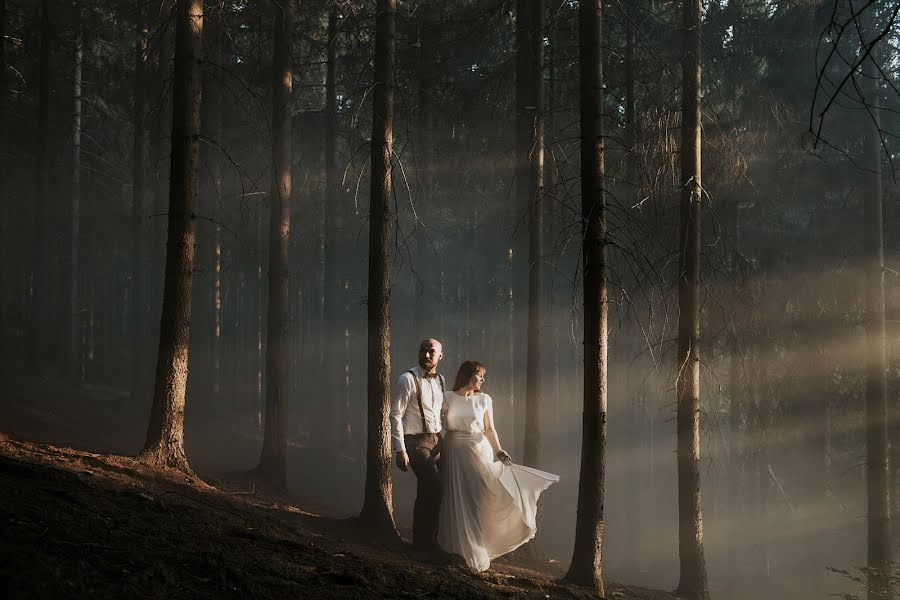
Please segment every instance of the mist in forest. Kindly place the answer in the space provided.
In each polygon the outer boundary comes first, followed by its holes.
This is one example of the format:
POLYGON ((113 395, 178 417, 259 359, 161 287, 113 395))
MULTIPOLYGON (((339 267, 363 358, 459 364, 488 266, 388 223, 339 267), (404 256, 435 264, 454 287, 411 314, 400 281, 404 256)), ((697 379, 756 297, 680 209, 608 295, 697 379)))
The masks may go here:
MULTIPOLYGON (((702 3, 702 210, 700 258, 700 462, 704 550, 712 598, 810 598, 866 592, 856 581, 867 561, 867 385, 872 385, 869 295, 873 231, 882 231, 884 339, 889 504, 895 521, 889 544, 898 556, 897 502, 900 458, 900 215, 896 177, 900 62, 896 2, 873 2, 872 22, 849 35, 858 15, 847 2, 710 0, 702 3), (873 226, 869 200, 877 186, 882 214, 873 226), (879 123, 874 163, 871 158, 873 122, 879 123)), ((390 380, 415 366, 419 341, 433 336, 445 345, 440 371, 451 383, 462 360, 484 362, 501 443, 519 463, 524 455, 529 271, 541 269, 539 467, 561 477, 541 498, 536 547, 562 573, 573 556, 584 405, 584 306, 580 172, 578 1, 546 3, 539 32, 542 49, 538 110, 542 117, 542 251, 529 263, 529 209, 521 200, 516 158, 516 2, 400 2, 395 50, 390 259, 390 380)), ((64 442, 135 454, 141 449, 153 402, 163 297, 176 62, 173 2, 2 0, 0 341, 6 369, 118 394, 121 405, 98 418, 96 431, 73 431, 64 442)), ((676 450, 681 104, 681 3, 604 3, 602 43, 609 331, 603 577, 649 588, 674 589, 679 577, 676 450)), ((287 486, 300 505, 338 518, 359 515, 366 475, 369 252, 374 3, 298 2, 290 42, 291 199, 288 256, 287 486)), ((273 15, 267 3, 206 1, 201 71, 199 158, 184 444, 194 470, 225 478, 258 465, 265 430, 270 211, 273 201, 273 15)), ((392 468, 395 522, 409 536, 416 478, 392 468)))
MULTIPOLYGON (((823 352, 851 366, 859 355, 859 333, 830 338, 825 347, 795 347, 790 354, 768 353, 760 359, 767 369, 770 419, 760 427, 755 392, 742 383, 739 401, 743 406, 736 433, 731 433, 729 419, 730 397, 723 391, 731 364, 721 357, 705 374, 702 455, 705 547, 713 597, 752 598, 771 593, 770 597, 815 598, 856 589, 846 578, 825 568, 853 570, 865 561, 865 491, 863 410, 851 400, 859 391, 859 372, 842 372, 821 358, 823 352), (728 577, 738 580, 738 592, 726 592, 728 577)), ((677 580, 677 506, 671 365, 661 365, 658 373, 647 356, 626 355, 611 361, 604 571, 610 580, 666 590, 677 580)), ((563 330, 558 341, 552 328, 543 352, 555 363, 545 373, 541 421, 544 426, 540 467, 560 475, 562 480, 541 497, 538 540, 541 552, 558 566, 569 562, 575 521, 581 419, 578 350, 563 330)), ((309 460, 306 441, 315 435, 301 416, 309 402, 295 402, 289 472, 291 488, 300 497, 345 517, 356 515, 362 498, 364 471, 364 387, 354 382, 349 393, 351 428, 347 447, 337 456, 309 460)), ((252 422, 256 413, 245 411, 243 422, 207 423, 211 409, 195 405, 188 415, 187 444, 192 461, 214 472, 252 468, 258 452, 260 433, 252 422)), ((446 342, 446 357, 439 369, 451 381, 462 357, 483 360, 488 368, 485 391, 493 396, 500 439, 516 461, 522 461, 522 398, 509 399, 509 372, 501 366, 504 356, 494 356, 477 330, 474 341, 446 342)), ((411 527, 415 478, 394 468, 394 506, 398 525, 411 527)), ((392 351, 392 364, 398 373, 414 365, 415 342, 392 351)), ((298 387, 296 398, 317 398, 322 382, 312 373, 298 387)), ((487 310, 471 313, 474 321, 488 324, 499 317, 487 310)), ((755 375, 749 362, 738 365, 742 382, 755 375)), ((423 334, 399 328, 394 333, 412 338, 423 334)), ((343 346, 329 351, 346 357, 343 346)))

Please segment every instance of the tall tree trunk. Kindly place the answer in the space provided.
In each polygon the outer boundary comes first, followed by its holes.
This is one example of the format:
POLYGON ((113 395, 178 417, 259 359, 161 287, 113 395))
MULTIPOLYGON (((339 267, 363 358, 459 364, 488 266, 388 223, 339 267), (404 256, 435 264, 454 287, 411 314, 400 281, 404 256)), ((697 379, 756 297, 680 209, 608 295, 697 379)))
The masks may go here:
MULTIPOLYGON (((553 157, 552 143, 558 139, 556 112, 558 104, 555 100, 557 93, 561 93, 562 87, 557 85, 557 80, 559 76, 558 65, 560 58, 564 51, 558 24, 561 16, 550 13, 544 15, 544 22, 547 29, 547 37, 548 41, 543 60, 546 77, 545 91, 542 95, 542 112, 544 116, 544 141, 545 151, 544 164, 545 168, 544 177, 544 191, 551 190, 550 195, 544 194, 544 210, 551 220, 547 227, 551 228, 550 236, 553 237, 553 217, 556 213, 557 208, 554 196, 552 191, 557 182, 555 173, 556 163, 553 157)), ((551 308, 554 303, 553 281, 551 277, 550 289, 548 297, 551 308)))
POLYGON ((6 73, 7 69, 6 38, 6 24, 7 0, 0 0, 0 93, 3 93, 0 97, 0 108, 4 108, 8 98, 7 83, 7 77, 6 73))
POLYGON ((45 312, 46 246, 46 215, 49 178, 50 174, 48 146, 49 127, 50 63, 51 41, 50 0, 42 0, 40 9, 41 31, 41 43, 39 59, 39 78, 37 119, 38 129, 38 142, 35 176, 35 204, 32 265, 32 287, 31 310, 26 365, 29 371, 36 374, 43 370, 43 329, 42 324, 46 318, 45 312))
POLYGON ((148 28, 143 6, 139 5, 136 16, 135 73, 134 88, 132 172, 132 223, 131 242, 132 274, 130 328, 130 337, 132 349, 132 358, 130 387, 132 398, 144 400, 147 380, 144 325, 145 319, 144 309, 146 300, 144 252, 145 148, 146 137, 145 120, 146 68, 148 45, 148 28))
POLYGON ((195 321, 204 324, 200 347, 208 348, 204 355, 202 374, 204 382, 203 395, 209 395, 213 406, 219 408, 221 340, 221 216, 218 211, 221 204, 222 171, 221 148, 224 144, 223 135, 223 101, 220 75, 226 68, 224 61, 222 25, 225 17, 225 0, 207 0, 204 62, 207 66, 203 71, 203 95, 201 125, 204 137, 213 141, 201 149, 200 213, 211 221, 205 226, 200 223, 198 230, 201 240, 198 250, 198 260, 203 266, 198 272, 208 273, 209 281, 204 281, 199 292, 199 310, 195 310, 195 321))
POLYGON ((584 268, 584 366, 583 427, 575 538, 572 560, 566 578, 576 583, 595 589, 600 597, 604 596, 602 573, 602 540, 603 536, 606 462, 608 355, 607 242, 603 117, 602 20, 602 0, 580 3, 580 36, 581 78, 580 87, 582 219, 582 257, 584 268))
POLYGON ((329 454, 340 446, 340 418, 344 387, 342 382, 344 354, 338 350, 343 341, 344 326, 343 319, 338 319, 342 312, 338 306, 337 247, 337 214, 339 198, 339 185, 336 158, 337 124, 336 63, 337 53, 338 13, 335 5, 331 3, 328 16, 326 60, 325 121, 325 209, 324 213, 325 223, 323 290, 324 306, 323 322, 325 329, 324 349, 326 393, 322 402, 325 419, 317 425, 326 431, 325 440, 329 454))
MULTIPOLYGON (((634 53, 634 14, 633 3, 629 2, 624 5, 625 35, 624 73, 625 77, 624 132, 624 160, 625 164, 624 183, 625 206, 634 206, 638 203, 639 187, 636 180, 638 171, 635 144, 636 135, 634 53)), ((626 564, 630 564, 639 570, 644 559, 639 550, 640 510, 633 502, 626 505, 626 515, 625 524, 629 531, 623 553, 626 564)), ((627 390, 621 397, 630 399, 626 408, 628 415, 626 430, 627 439, 639 439, 640 433, 639 405, 632 389, 630 378, 626 377, 627 390)), ((637 478, 629 473, 626 477, 626 492, 629 497, 635 497, 637 478)), ((638 452, 638 444, 629 445, 629 456, 638 452)), ((635 341, 640 339, 639 335, 634 335, 635 341)), ((635 354, 628 353, 629 358, 635 354)))
MULTIPOLYGON (((731 207, 731 233, 733 237, 730 255, 730 271, 733 282, 733 294, 731 298, 735 308, 733 317, 729 323, 727 396, 729 400, 727 431, 728 447, 727 462, 727 500, 728 510, 727 515, 731 523, 741 523, 741 462, 745 451, 744 440, 740 428, 743 408, 740 395, 741 385, 741 358, 739 340, 745 329, 741 311, 737 309, 741 301, 740 270, 738 266, 740 258, 737 248, 740 240, 739 202, 736 197, 731 207)), ((738 553, 742 536, 730 535, 727 541, 725 587, 725 593, 730 596, 736 595, 738 574, 738 553)))
POLYGON ((700 480, 700 360, 699 347, 700 325, 700 238, 702 189, 701 182, 701 130, 700 115, 701 51, 701 0, 684 0, 684 15, 682 69, 682 102, 681 191, 679 261, 679 307, 677 373, 677 461, 680 575, 677 591, 687 597, 706 600, 709 596, 703 544, 700 480))
POLYGON ((288 418, 289 366, 288 334, 290 318, 289 311, 289 276, 288 261, 292 175, 292 134, 291 111, 292 80, 291 43, 294 16, 292 0, 287 0, 274 6, 273 71, 273 187, 270 208, 267 339, 266 344, 266 407, 263 446, 258 470, 265 480, 277 488, 285 488, 288 418))
POLYGON ((166 155, 172 146, 168 134, 172 126, 170 121, 172 100, 169 80, 171 76, 171 31, 170 24, 175 0, 159 0, 158 5, 158 23, 156 23, 159 32, 158 49, 158 70, 156 74, 156 89, 158 108, 153 124, 154 130, 151 147, 153 171, 152 187, 153 195, 153 215, 150 233, 152 241, 152 249, 150 289, 154 316, 159 305, 165 260, 166 228, 167 220, 163 218, 167 210, 168 194, 168 174, 166 155))
POLYGON ((766 297, 766 272, 760 269, 757 274, 758 278, 754 286, 754 309, 755 313, 754 336, 752 347, 752 381, 749 387, 756 397, 755 447, 757 506, 755 534, 757 538, 755 573, 757 585, 763 586, 770 574, 770 567, 768 553, 768 530, 767 526, 769 473, 769 429, 772 404, 768 384, 768 373, 765 352, 767 341, 766 313, 765 309, 766 297))
MULTIPOLYGON (((534 90, 536 76, 532 40, 535 34, 534 27, 535 12, 533 6, 539 0, 516 0, 516 23, 515 150, 515 200, 512 217, 513 222, 519 222, 523 213, 528 215, 529 237, 527 251, 521 241, 514 239, 510 260, 511 268, 511 289, 521 289, 518 278, 527 274, 521 272, 522 256, 528 251, 530 257, 532 242, 532 219, 531 208, 536 196, 533 189, 531 155, 534 145, 534 136, 537 114, 534 90)), ((519 428, 520 417, 527 428, 529 399, 529 393, 535 389, 527 384, 532 375, 528 368, 532 354, 532 342, 526 338, 526 398, 523 415, 512 414, 517 430, 516 441, 522 440, 527 451, 527 434, 519 428)), ((514 367, 515 355, 511 353, 510 377, 514 387, 515 371, 514 367)), ((526 335, 531 333, 531 298, 529 292, 529 328, 526 335)), ((531 268, 527 273, 530 288, 531 278, 531 268)), ((535 347, 535 356, 539 359, 539 347, 535 347)), ((512 317, 513 331, 515 327, 515 313, 512 317)), ((533 442, 539 443, 539 437, 534 437, 533 442)), ((525 459, 525 464, 531 464, 525 459)))
MULTIPOLYGON (((9 80, 7 76, 6 31, 7 0, 0 0, 0 155, 6 157, 9 138, 7 117, 8 113, 7 106, 9 99, 9 80)), ((11 238, 11 194, 8 183, 0 188, 0 206, 4 207, 0 219, 0 243, 3 247, 12 249, 14 245, 11 238)), ((9 250, 5 263, 0 264, 0 289, 7 290, 18 288, 19 282, 17 266, 21 261, 9 250)), ((11 300, 13 295, 8 293, 5 298, 0 298, 0 321, 5 323, 20 319, 11 300)), ((8 182, 9 165, 9 161, 4 158, 0 162, 0 181, 8 182)), ((7 360, 9 348, 4 337, 0 335, 0 360, 7 360)))
MULTIPOLYGON (((864 236, 865 304, 865 367, 866 377, 865 392, 866 414, 867 482, 868 600, 885 600, 891 596, 889 575, 891 567, 890 522, 890 492, 888 486, 888 461, 884 269, 881 164, 880 108, 878 84, 880 77, 874 56, 870 56, 862 65, 863 102, 867 104, 869 110, 861 112, 866 120, 864 128, 864 236)), ((875 13, 878 3, 874 3, 863 15, 863 31, 871 36, 875 33, 875 13)))
MULTIPOLYGON (((222 370, 223 320, 222 281, 223 253, 222 240, 222 226, 218 219, 214 226, 214 234, 212 265, 212 309, 213 317, 211 358, 212 396, 216 406, 221 406, 222 370)), ((222 176, 222 163, 219 157, 215 157, 212 165, 214 186, 217 191, 217 195, 221 198, 223 181, 222 176)), ((217 130, 222 133, 221 111, 217 114, 218 121, 217 130)))
POLYGON ((376 11, 375 56, 373 90, 373 115, 371 145, 371 170, 369 237, 368 294, 368 340, 367 395, 368 403, 366 476, 364 498, 360 519, 375 532, 389 538, 397 537, 392 508, 391 458, 388 418, 391 388, 390 339, 390 293, 389 284, 390 268, 389 247, 393 217, 390 207, 392 196, 392 167, 395 24, 396 0, 378 0, 376 11))
MULTIPOLYGON (((416 238, 419 259, 424 267, 417 272, 413 290, 414 318, 417 328, 413 333, 414 337, 432 335, 433 328, 438 326, 431 308, 435 302, 435 269, 429 263, 434 263, 435 256, 428 228, 432 226, 431 217, 433 213, 431 207, 435 205, 433 122, 434 110, 434 49, 439 32, 435 25, 428 4, 419 9, 418 48, 416 59, 417 95, 416 131, 415 143, 416 155, 417 197, 416 212, 420 223, 416 224, 416 238)), ((417 344, 419 340, 411 340, 417 344)))
POLYGON ((203 26, 203 0, 177 0, 172 132, 171 173, 168 216, 168 238, 161 322, 153 401, 145 444, 140 457, 151 464, 190 471, 184 451, 184 426, 185 392, 188 373, 188 348, 190 332, 191 294, 194 267, 195 219, 199 154, 200 64, 203 26))
MULTIPOLYGON (((509 446, 516 447, 520 438, 520 433, 516 416, 515 389, 516 372, 515 367, 515 356, 518 349, 515 343, 515 328, 516 301, 514 283, 515 274, 514 267, 514 250, 511 246, 508 250, 507 263, 508 278, 506 293, 506 340, 507 344, 505 356, 507 360, 509 409, 508 413, 511 417, 509 421, 509 434, 504 436, 509 446)), ((440 304, 444 305, 443 292, 440 304)))
MULTIPOLYGON (((729 519, 731 523, 740 523, 740 476, 743 447, 740 431, 741 410, 742 410, 739 394, 740 384, 740 358, 736 330, 729 341, 728 394, 729 400, 728 423, 728 495, 729 519)), ((737 590, 737 566, 738 544, 740 536, 731 534, 728 539, 725 591, 728 596, 734 596, 737 590)))
POLYGON ((81 314, 79 292, 80 260, 81 179, 82 90, 83 38, 80 9, 76 9, 76 34, 74 51, 73 90, 72 162, 71 183, 69 298, 69 316, 67 370, 69 377, 76 382, 80 382, 82 378, 80 343, 81 329, 81 314))
MULTIPOLYGON (((805 340, 805 346, 811 350, 817 369, 795 369, 804 375, 798 377, 798 392, 794 419, 796 431, 800 432, 798 442, 801 449, 796 465, 797 473, 796 478, 804 506, 801 527, 805 523, 804 530, 811 532, 809 538, 810 549, 806 553, 806 563, 809 575, 806 590, 811 598, 820 598, 825 596, 828 559, 826 558, 832 533, 830 526, 834 522, 826 509, 830 501, 827 497, 826 435, 831 381, 828 356, 829 336, 827 317, 819 317, 821 295, 814 285, 804 285, 800 294, 798 305, 806 316, 797 329, 797 339, 805 340)), ((799 367, 800 360, 795 360, 793 364, 799 367)))
MULTIPOLYGON (((432 133, 434 110, 433 88, 434 82, 434 48, 440 31, 435 24, 435 18, 426 7, 419 11, 421 18, 418 31, 417 76, 419 86, 418 93, 417 138, 418 172, 420 198, 428 207, 432 201, 434 170, 434 145, 432 139, 432 133)), ((418 211, 422 210, 425 206, 419 206, 418 211)))
POLYGON ((528 51, 530 76, 530 105, 534 106, 528 173, 529 244, 528 305, 525 427, 524 438, 524 464, 533 467, 538 466, 541 445, 540 419, 542 376, 541 346, 542 308, 543 284, 542 286, 544 150, 543 74, 543 0, 521 2, 531 13, 528 51))
POLYGON ((635 10, 633 4, 630 2, 625 5, 626 15, 626 44, 624 61, 625 75, 625 122, 624 139, 626 156, 625 157, 625 184, 628 190, 628 198, 625 206, 633 206, 639 201, 640 186, 638 180, 638 163, 635 145, 637 137, 635 89, 635 65, 634 56, 635 10))
MULTIPOLYGON (((898 495, 896 491, 900 481, 900 377, 896 345, 888 342, 886 346, 886 362, 888 374, 886 378, 888 438, 889 447, 888 466, 888 489, 894 492, 889 496, 891 515, 897 514, 898 508, 898 495)), ((896 301, 897 291, 896 282, 885 290, 886 305, 885 310, 885 318, 886 324, 892 324, 895 332, 896 323, 900 318, 896 301)), ((900 528, 892 526, 891 531, 892 544, 895 548, 900 538, 900 528)), ((891 333, 886 333, 886 343, 891 337, 891 333)))
POLYGON ((262 385, 264 365, 263 341, 264 331, 263 303, 264 299, 263 272, 266 243, 265 220, 265 215, 261 204, 257 206, 255 227, 257 247, 256 258, 256 288, 255 301, 256 315, 254 348, 255 356, 253 375, 251 382, 252 387, 250 396, 255 398, 255 407, 257 426, 261 432, 263 427, 263 414, 265 409, 262 391, 262 385))

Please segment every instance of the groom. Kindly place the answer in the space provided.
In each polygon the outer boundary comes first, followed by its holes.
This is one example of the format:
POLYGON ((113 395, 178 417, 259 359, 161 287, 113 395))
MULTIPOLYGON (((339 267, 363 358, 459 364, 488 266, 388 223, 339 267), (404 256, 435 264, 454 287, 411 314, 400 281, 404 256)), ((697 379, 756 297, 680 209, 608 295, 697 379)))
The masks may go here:
POLYGON ((411 467, 417 479, 417 494, 414 507, 413 526, 413 545, 418 550, 430 551, 436 549, 436 539, 438 514, 442 491, 440 478, 436 463, 440 450, 441 412, 445 382, 442 375, 437 374, 436 369, 443 356, 441 343, 434 339, 426 339, 420 345, 418 355, 418 366, 403 373, 399 378, 392 401, 390 415, 392 445, 398 467, 405 472, 411 467))

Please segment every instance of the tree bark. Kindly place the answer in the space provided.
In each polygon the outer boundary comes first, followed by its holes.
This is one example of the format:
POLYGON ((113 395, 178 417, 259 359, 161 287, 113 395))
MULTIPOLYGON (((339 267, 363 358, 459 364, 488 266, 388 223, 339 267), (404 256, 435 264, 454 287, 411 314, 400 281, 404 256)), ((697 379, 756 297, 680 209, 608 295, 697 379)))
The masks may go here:
POLYGON ((804 507, 801 525, 809 534, 810 549, 805 553, 810 574, 806 587, 809 597, 820 598, 825 596, 829 561, 826 557, 832 537, 831 523, 828 506, 832 502, 827 496, 827 428, 831 387, 829 347, 829 318, 826 314, 816 318, 821 309, 821 291, 811 282, 801 287, 798 305, 806 316, 795 330, 797 340, 805 340, 805 345, 812 350, 814 364, 819 367, 812 370, 801 368, 800 354, 787 369, 794 365, 799 374, 796 408, 793 412, 800 449, 796 478, 804 507))
POLYGON ((130 389, 133 399, 144 399, 147 380, 145 373, 146 354, 145 350, 146 338, 144 329, 146 293, 145 282, 144 232, 145 196, 145 157, 146 135, 145 120, 146 68, 148 45, 148 28, 143 7, 139 5, 136 16, 135 74, 134 87, 132 170, 132 227, 131 238, 132 270, 130 334, 132 350, 132 357, 130 389))
POLYGON ((625 161, 625 184, 629 190, 627 206, 633 206, 639 201, 640 186, 638 180, 638 166, 637 155, 635 146, 637 137, 635 89, 634 39, 635 27, 635 12, 633 3, 628 2, 625 7, 626 13, 626 43, 624 60, 625 78, 625 103, 624 107, 625 119, 624 139, 626 156, 625 161))
MULTIPOLYGON (((530 209, 534 194, 531 184, 531 155, 536 116, 536 104, 534 96, 534 82, 536 75, 533 68, 531 41, 534 32, 533 25, 534 13, 532 4, 538 0, 516 0, 515 47, 516 74, 515 95, 513 199, 509 209, 509 223, 516 224, 530 221, 530 209)), ((518 227, 513 227, 510 233, 511 237, 508 261, 510 275, 509 288, 510 295, 509 336, 509 400, 513 435, 507 438, 507 446, 524 448, 527 399, 527 308, 529 268, 527 263, 531 237, 518 234, 518 227), (521 382, 525 402, 517 401, 516 392, 521 382), (520 332, 522 325, 526 325, 526 338, 522 340, 520 332), (521 346, 524 340, 526 348, 523 366, 521 346), (524 375, 524 382, 518 379, 524 375)))
POLYGON ((756 420, 754 430, 755 446, 754 451, 756 467, 756 491, 757 507, 755 534, 757 539, 755 574, 759 586, 770 576, 770 566, 768 554, 768 529, 767 524, 769 476, 769 430, 771 419, 772 405, 768 383, 768 372, 765 354, 767 344, 766 309, 766 272, 760 269, 757 273, 758 280, 754 284, 754 338, 752 342, 752 381, 749 387, 756 397, 756 420))
POLYGON ((389 284, 390 268, 389 247, 393 217, 390 207, 392 196, 392 169, 395 25, 396 0, 378 0, 376 11, 375 56, 373 90, 373 117, 371 143, 371 173, 369 231, 368 299, 367 432, 367 457, 364 502, 359 518, 377 534, 390 538, 397 538, 392 508, 391 458, 388 418, 391 391, 390 336, 390 293, 389 284))
POLYGON ((543 283, 542 279, 543 231, 544 138, 543 82, 543 0, 532 0, 524 3, 531 14, 528 51, 530 76, 530 104, 534 107, 529 154, 528 189, 529 241, 528 307, 526 378, 526 395, 524 445, 524 464, 535 468, 539 464, 541 444, 540 420, 542 377, 541 340, 543 283))
POLYGON ((41 42, 39 60, 39 79, 37 121, 38 129, 38 142, 35 178, 35 204, 32 263, 32 288, 31 309, 26 364, 27 369, 34 374, 39 374, 43 368, 43 323, 46 317, 45 313, 46 243, 46 210, 50 170, 48 153, 50 76, 50 46, 52 34, 50 16, 50 0, 42 0, 40 11, 41 42))
POLYGON ((67 371, 70 378, 79 384, 82 379, 81 350, 80 342, 82 321, 81 314, 79 292, 80 261, 81 173, 82 97, 83 39, 80 9, 76 9, 76 34, 74 51, 73 90, 72 162, 71 184, 69 295, 69 318, 67 371))
POLYGON ((267 339, 266 344, 266 407, 263 446, 258 470, 261 476, 270 484, 277 488, 284 488, 286 484, 286 465, 288 418, 289 368, 288 336, 290 319, 289 310, 289 279, 288 262, 292 176, 292 134, 291 111, 292 80, 291 43, 294 13, 292 0, 287 0, 279 4, 274 4, 273 73, 273 187, 270 208, 267 339))
MULTIPOLYGON (((507 441, 508 446, 517 447, 521 434, 516 416, 515 387, 516 378, 515 359, 518 348, 515 343, 516 339, 515 333, 516 329, 516 300, 514 284, 515 275, 514 264, 514 248, 508 248, 507 263, 508 278, 506 290, 506 347, 505 358, 507 362, 508 386, 509 426, 509 434, 503 436, 507 441)), ((442 271, 442 294, 440 305, 444 307, 443 280, 444 275, 442 271)))
MULTIPOLYGON (((634 43, 634 4, 630 2, 625 4, 625 44, 624 63, 625 89, 624 118, 625 123, 624 132, 624 184, 625 206, 634 206, 638 204, 639 186, 636 180, 638 171, 637 158, 635 151, 636 125, 635 102, 634 43)), ((625 562, 639 569, 642 561, 646 560, 639 549, 640 529, 641 522, 639 508, 633 504, 625 506, 626 526, 629 531, 623 553, 625 562)), ((628 421, 626 428, 627 439, 639 439, 641 431, 637 400, 633 395, 629 379, 626 377, 627 386, 625 397, 630 399, 626 408, 628 412, 628 421)), ((626 492, 630 498, 637 494, 637 478, 629 474, 626 478, 626 492)), ((636 443, 632 452, 638 452, 636 443)), ((636 334, 633 339, 641 339, 636 334)))
POLYGON ((7 0, 0 0, 0 93, 2 93, 2 97, 0 97, 0 107, 4 108, 8 98, 7 83, 7 77, 6 73, 7 69, 6 38, 6 24, 7 0))
MULTIPOLYGON (((414 321, 418 327, 414 335, 433 331, 437 324, 432 307, 436 299, 435 254, 428 228, 432 226, 431 217, 436 202, 434 180, 434 158, 435 152, 433 134, 435 105, 434 98, 434 49, 441 30, 435 25, 436 19, 431 13, 433 5, 424 5, 418 12, 418 49, 416 57, 417 101, 415 129, 416 171, 417 186, 416 191, 416 213, 419 221, 416 225, 416 238, 418 253, 424 267, 415 273, 416 278, 413 287, 414 321)), ((412 339, 412 343, 418 344, 419 340, 412 339)))
POLYGON ((700 103, 701 63, 701 0, 684 0, 682 83, 681 207, 679 257, 679 309, 677 371, 677 460, 680 576, 677 591, 690 598, 706 600, 709 596, 703 544, 700 480, 700 361, 699 346, 700 324, 700 238, 702 187, 701 182, 701 118, 700 103))
POLYGON ((190 471, 184 451, 184 425, 185 391, 188 373, 188 348, 190 332, 191 294, 194 267, 195 219, 199 154, 200 69, 203 21, 203 0, 177 0, 172 132, 167 250, 159 347, 156 370, 154 394, 147 436, 140 458, 151 464, 190 471))
POLYGON ((151 260, 152 265, 150 287, 154 313, 160 299, 165 260, 166 228, 167 220, 163 218, 167 211, 168 193, 168 173, 166 157, 171 148, 171 141, 168 135, 172 126, 170 121, 171 109, 170 79, 171 75, 171 34, 169 25, 173 11, 173 0, 160 0, 158 4, 158 23, 156 23, 159 32, 158 49, 158 69, 156 76, 158 110, 154 119, 151 150, 153 206, 154 219, 152 219, 150 233, 152 241, 151 260))
POLYGON ((255 407, 257 426, 261 432, 264 424, 263 417, 265 409, 265 402, 262 392, 262 385, 265 360, 264 347, 264 312, 262 308, 264 303, 264 281, 263 274, 266 255, 265 250, 267 242, 265 227, 265 215, 261 204, 257 205, 255 229, 256 237, 256 282, 254 303, 256 318, 253 344, 255 359, 250 394, 255 400, 255 407))
MULTIPOLYGON (((6 31, 7 0, 0 0, 0 154, 6 157, 9 140, 8 114, 7 105, 9 101, 9 80, 7 76, 6 31)), ((0 219, 0 239, 5 246, 10 247, 11 226, 10 222, 12 213, 9 186, 3 186, 0 190, 0 206, 4 207, 0 219)), ((9 251, 7 261, 0 266, 0 289, 6 290, 19 286, 18 265, 21 261, 15 259, 9 251)), ((4 297, 0 302, 0 321, 5 323, 18 318, 15 305, 4 297)), ((0 163, 0 181, 8 181, 9 161, 4 159, 0 163)), ((6 361, 12 349, 0 338, 0 360, 6 361)))
POLYGON ((338 318, 342 311, 338 308, 337 245, 337 227, 339 192, 338 170, 336 159, 337 123, 336 67, 338 31, 338 14, 337 7, 333 4, 329 7, 326 56, 325 131, 324 159, 325 167, 325 222, 323 290, 323 323, 326 331, 323 342, 325 375, 327 389, 323 404, 324 420, 319 425, 325 432, 326 452, 333 452, 341 445, 340 438, 341 407, 344 389, 342 382, 344 361, 339 358, 342 354, 339 349, 343 341, 343 319, 338 318))
MULTIPOLYGON (((867 538, 868 600, 885 600, 891 597, 890 492, 888 486, 888 460, 884 267, 881 165, 880 105, 878 85, 880 77, 874 56, 870 56, 862 65, 862 77, 863 101, 869 108, 862 113, 865 120, 864 131, 864 226, 865 316, 864 321, 866 345, 865 356, 865 382, 867 469, 867 538)), ((876 3, 864 13, 863 31, 871 34, 874 30, 876 3)))
MULTIPOLYGON (((740 395, 741 383, 741 359, 739 343, 739 336, 744 332, 743 321, 739 319, 742 311, 736 311, 732 323, 728 345, 728 369, 727 394, 729 399, 728 422, 728 489, 727 498, 729 509, 728 516, 732 524, 741 522, 740 506, 741 502, 741 461, 744 451, 744 440, 740 428, 743 408, 740 395)), ((738 553, 740 536, 732 535, 728 537, 728 546, 726 554, 726 563, 725 592, 731 596, 736 595, 738 574, 738 553)), ((731 254, 731 273, 736 282, 739 278, 737 263, 739 257, 736 249, 739 238, 739 207, 736 199, 733 208, 733 226, 732 231, 734 248, 731 254)), ((740 290, 735 283, 733 302, 736 307, 740 300, 740 290)))
POLYGON ((201 149, 200 213, 211 221, 208 225, 199 224, 198 229, 201 241, 198 251, 198 259, 205 268, 199 269, 201 273, 208 272, 209 280, 204 282, 200 291, 200 309, 195 316, 199 322, 204 324, 200 346, 208 348, 203 365, 204 394, 209 394, 213 406, 220 407, 221 349, 222 330, 221 263, 222 256, 221 237, 221 216, 218 209, 222 204, 222 152, 224 128, 223 123, 223 87, 221 83, 221 73, 225 71, 223 45, 223 23, 225 16, 225 0, 207 0, 205 45, 204 45, 203 96, 201 126, 205 138, 212 141, 201 149))
POLYGON ((602 575, 602 543, 604 523, 607 418, 608 348, 607 243, 606 203, 603 127, 602 0, 580 3, 581 98, 580 102, 581 140, 582 231, 583 235, 582 258, 584 267, 584 366, 583 427, 575 538, 572 561, 565 579, 595 589, 599 597, 605 596, 602 575))

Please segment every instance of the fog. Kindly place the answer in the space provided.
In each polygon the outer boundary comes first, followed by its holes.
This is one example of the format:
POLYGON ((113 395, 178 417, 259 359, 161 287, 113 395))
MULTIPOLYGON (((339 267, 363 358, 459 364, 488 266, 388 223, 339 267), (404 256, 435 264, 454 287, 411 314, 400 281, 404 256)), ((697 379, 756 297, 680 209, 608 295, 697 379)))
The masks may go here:
MULTIPOLYGON (((810 1, 746 2, 703 2, 703 192, 701 256, 701 484, 705 556, 713 598, 813 598, 866 592, 855 582, 867 560, 866 403, 866 234, 863 204, 872 167, 864 164, 863 137, 875 106, 880 112, 880 171, 884 263, 890 503, 896 509, 900 439, 900 244, 897 182, 898 68, 896 14, 890 2, 876 3, 876 22, 883 27, 877 102, 867 103, 854 62, 869 37, 838 37, 834 23, 848 23, 848 4, 810 1)), ((391 380, 415 365, 419 341, 433 336, 444 344, 441 372, 451 383, 462 360, 484 362, 500 440, 516 462, 523 461, 529 268, 543 272, 539 467, 561 477, 541 498, 536 548, 551 570, 562 575, 572 555, 579 478, 584 382, 580 171, 578 2, 549 3, 542 32, 545 133, 542 256, 528 264, 528 209, 520 201, 515 173, 515 8, 511 2, 400 2, 397 33, 390 289, 391 380)), ((141 450, 150 413, 160 328, 171 149, 173 26, 169 2, 79 2, 76 6, 8 0, 4 4, 0 316, 3 368, 117 398, 114 406, 85 406, 97 426, 19 429, 36 439, 133 454, 141 450)), ((681 16, 677 3, 638 2, 607 6, 604 15, 604 115, 609 239, 609 348, 603 577, 646 587, 674 590, 679 578, 675 412, 677 368, 681 16)), ((366 448, 367 297, 373 4, 338 2, 335 69, 336 187, 329 193, 326 175, 328 2, 300 2, 293 34, 293 181, 289 259, 288 490, 302 508, 328 516, 355 517, 362 506, 366 448)), ((196 471, 219 480, 237 480, 259 463, 265 417, 269 227, 272 179, 271 13, 255 3, 225 1, 207 9, 199 177, 185 425, 187 458, 196 471)), ((416 478, 393 467, 394 517, 408 538, 416 478)))

